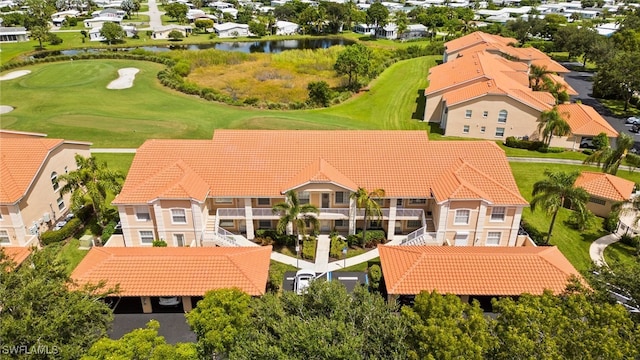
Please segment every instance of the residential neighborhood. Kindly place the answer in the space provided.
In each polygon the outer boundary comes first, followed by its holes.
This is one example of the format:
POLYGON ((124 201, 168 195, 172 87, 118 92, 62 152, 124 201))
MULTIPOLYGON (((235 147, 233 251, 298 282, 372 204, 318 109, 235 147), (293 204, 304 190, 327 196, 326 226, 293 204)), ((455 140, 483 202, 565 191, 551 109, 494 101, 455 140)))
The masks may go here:
POLYGON ((177 1, 15 2, 0 1, 0 85, 0 324, 0 352, 16 358, 93 359, 432 358, 636 358, 640 356, 640 138, 640 67, 634 59, 639 54, 640 10, 638 4, 609 1, 554 2, 435 0, 397 2, 341 1, 177 1))

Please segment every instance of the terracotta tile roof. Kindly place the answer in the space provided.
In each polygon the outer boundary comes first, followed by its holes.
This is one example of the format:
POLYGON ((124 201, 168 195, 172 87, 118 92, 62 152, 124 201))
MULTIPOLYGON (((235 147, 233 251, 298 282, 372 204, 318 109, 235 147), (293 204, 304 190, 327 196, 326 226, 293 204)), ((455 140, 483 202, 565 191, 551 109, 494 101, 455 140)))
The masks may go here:
POLYGON ((525 293, 540 294, 547 288, 557 294, 564 291, 570 275, 581 276, 556 247, 490 247, 378 246, 381 264, 387 290, 389 294, 404 295, 416 294, 422 291, 434 291, 463 295, 512 296, 525 293))
POLYGON ((22 264, 27 257, 31 254, 32 248, 30 247, 24 247, 4 246, 0 246, 0 249, 14 262, 18 265, 22 264))
POLYGON ((578 95, 578 92, 569 85, 564 78, 558 75, 554 74, 550 74, 546 75, 555 83, 557 83, 561 84, 564 88, 568 95, 578 95))
POLYGON ((600 198, 609 199, 615 201, 625 201, 631 198, 635 183, 631 181, 609 174, 598 172, 583 171, 580 176, 576 179, 575 186, 584 188, 589 194, 600 198))
POLYGON ((572 134, 595 136, 602 132, 606 133, 609 137, 614 137, 618 136, 618 132, 596 111, 592 107, 582 104, 572 103, 574 104, 564 104, 558 105, 558 110, 570 126, 572 134))
MULTIPOLYGON (((494 190, 484 188, 498 183, 508 190, 507 194, 519 194, 517 187, 504 153, 495 143, 484 141, 464 141, 430 142, 425 131, 318 131, 216 130, 213 140, 149 140, 138 149, 122 191, 113 203, 118 204, 144 203, 153 200, 158 192, 168 186, 166 182, 154 182, 158 173, 180 161, 190 168, 209 186, 209 197, 277 197, 287 190, 302 184, 315 181, 330 181, 351 189, 359 187, 370 189, 383 188, 388 197, 417 198, 430 196, 431 188, 437 185, 439 178, 449 172, 452 164, 461 159, 492 181, 483 180, 474 186, 491 195, 494 190)), ((492 197, 497 201, 512 201, 516 204, 522 203, 521 196, 492 197)))
POLYGON ((462 37, 449 41, 445 43, 445 48, 447 53, 457 52, 466 48, 480 44, 500 44, 507 45, 511 43, 517 43, 517 40, 513 38, 506 38, 498 35, 494 35, 486 33, 479 31, 477 31, 462 37))
POLYGON ((120 286, 120 296, 203 296, 207 290, 235 287, 253 296, 264 295, 270 262, 271 246, 246 248, 218 247, 179 248, 173 247, 160 248, 156 247, 113 248, 95 247, 91 249, 71 275, 78 284, 93 283, 105 280, 107 287, 120 286))

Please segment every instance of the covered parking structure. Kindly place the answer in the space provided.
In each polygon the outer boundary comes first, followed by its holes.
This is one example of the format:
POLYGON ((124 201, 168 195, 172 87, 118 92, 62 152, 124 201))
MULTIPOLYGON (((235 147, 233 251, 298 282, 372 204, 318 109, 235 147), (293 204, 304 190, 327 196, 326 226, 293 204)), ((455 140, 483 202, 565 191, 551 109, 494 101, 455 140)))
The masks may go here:
POLYGON ((191 299, 202 297, 207 291, 225 288, 237 288, 252 296, 259 296, 265 293, 270 262, 271 246, 263 247, 240 247, 184 248, 166 247, 92 248, 71 275, 72 279, 80 285, 88 283, 95 284, 104 280, 107 288, 119 286, 118 296, 129 302, 138 297, 143 313, 150 313, 157 309, 159 297, 175 297, 180 298, 184 312, 190 311, 194 305, 191 299))

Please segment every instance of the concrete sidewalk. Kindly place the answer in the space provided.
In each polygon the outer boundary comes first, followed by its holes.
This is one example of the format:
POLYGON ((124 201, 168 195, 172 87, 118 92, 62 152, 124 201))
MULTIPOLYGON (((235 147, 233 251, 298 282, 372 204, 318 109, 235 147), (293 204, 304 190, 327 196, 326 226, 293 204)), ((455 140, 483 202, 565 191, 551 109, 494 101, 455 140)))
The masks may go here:
POLYGON ((329 255, 330 251, 330 243, 331 241, 329 236, 320 234, 317 238, 317 245, 315 259, 315 273, 323 273, 327 272, 328 268, 329 255))
POLYGON ((300 269, 313 269, 315 266, 315 264, 305 260, 299 259, 279 253, 275 251, 271 253, 271 259, 278 262, 290 265, 296 267, 300 269))
POLYGON ((596 266, 605 266, 607 265, 604 259, 604 251, 607 246, 620 240, 619 236, 616 234, 610 234, 595 240, 590 246, 589 250, 589 254, 592 260, 596 266))

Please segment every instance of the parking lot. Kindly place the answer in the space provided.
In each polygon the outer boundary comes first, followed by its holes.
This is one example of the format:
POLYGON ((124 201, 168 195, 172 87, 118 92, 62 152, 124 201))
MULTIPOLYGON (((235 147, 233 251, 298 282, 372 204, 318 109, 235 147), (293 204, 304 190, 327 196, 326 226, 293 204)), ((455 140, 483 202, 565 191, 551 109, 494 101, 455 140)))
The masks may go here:
MULTIPOLYGON (((316 274, 318 280, 338 281, 344 285, 348 292, 352 292, 359 285, 364 285, 368 284, 368 278, 366 272, 331 272, 323 274, 316 274)), ((296 272, 285 272, 283 283, 283 291, 294 291, 295 276, 296 272)))

